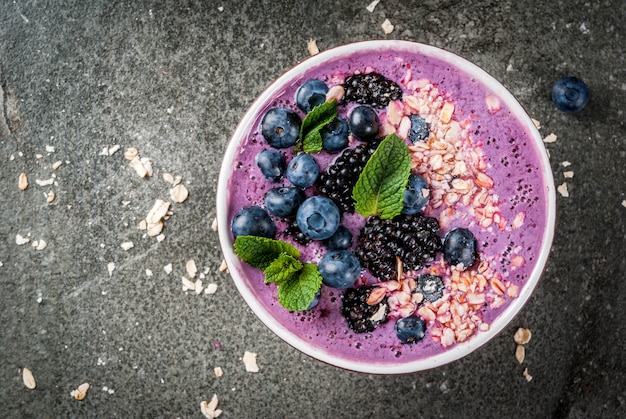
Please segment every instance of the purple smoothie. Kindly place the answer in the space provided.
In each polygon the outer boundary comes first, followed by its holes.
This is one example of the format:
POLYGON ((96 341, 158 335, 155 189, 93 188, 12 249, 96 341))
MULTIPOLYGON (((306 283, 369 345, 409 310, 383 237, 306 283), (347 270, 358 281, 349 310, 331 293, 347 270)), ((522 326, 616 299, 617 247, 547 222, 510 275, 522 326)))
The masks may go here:
MULTIPOLYGON (((390 53, 366 51, 327 61, 288 81, 258 108, 243 136, 232 139, 238 142, 238 149, 228 169, 229 176, 226 206, 228 225, 239 210, 248 205, 262 205, 266 190, 279 186, 291 186, 287 179, 276 182, 265 179, 255 163, 255 156, 264 149, 271 149, 260 132, 260 122, 267 110, 280 106, 294 110, 304 119, 304 114, 295 104, 295 92, 305 80, 315 78, 326 82, 331 88, 353 73, 375 71, 398 83, 407 96, 442 102, 428 115, 443 130, 457 130, 456 153, 464 153, 464 161, 475 161, 475 167, 464 167, 474 183, 474 192, 464 199, 478 202, 465 205, 449 179, 468 178, 465 174, 457 176, 444 173, 445 191, 436 192, 437 188, 431 185, 431 199, 423 213, 440 220, 442 236, 453 227, 462 226, 470 228, 476 237, 481 262, 487 264, 492 275, 483 280, 485 302, 471 305, 475 320, 471 335, 443 345, 441 333, 447 327, 436 319, 430 322, 425 338, 416 344, 401 344, 394 331, 394 319, 381 324, 371 333, 358 334, 349 329, 341 313, 341 290, 322 286, 320 304, 307 312, 291 313, 277 302, 275 285, 264 283, 263 272, 242 263, 228 266, 246 278, 246 285, 258 304, 289 332, 297 336, 314 352, 324 352, 334 358, 391 366, 427 358, 445 351, 456 350, 461 345, 472 345, 472 340, 488 329, 519 295, 535 270, 545 233, 550 230, 548 214, 550 181, 541 169, 545 151, 538 148, 526 121, 521 122, 497 93, 478 79, 435 57, 403 52, 390 53), (444 124, 438 115, 447 102, 453 106, 451 118, 444 124), (495 278, 503 287, 500 294, 490 281, 495 278), (493 186, 483 187, 491 178, 493 186)), ((274 217, 279 232, 275 238, 289 242, 301 251, 303 261, 317 262, 327 250, 315 240, 305 247, 280 234, 287 225, 274 217)), ((414 159, 419 165, 412 170, 436 178, 437 157, 427 149, 425 157, 411 147, 414 159)), ((343 214, 341 223, 349 228, 356 240, 365 219, 357 214, 343 214)), ((435 271, 443 276, 447 287, 455 286, 450 268, 439 258, 424 271, 435 271)), ((323 171, 338 155, 323 151, 313 155, 323 171)), ((412 112, 403 100, 404 112, 395 116, 397 124, 387 123, 387 131, 402 131, 401 116, 412 112)), ((339 104, 339 115, 345 118, 356 103, 339 104)), ((383 121, 394 119, 394 110, 389 108, 378 111, 383 121)), ((375 279, 365 270, 362 282, 377 283, 375 279)), ((282 150, 288 160, 294 155, 290 148, 282 150)), ((305 190, 307 196, 316 194, 315 186, 305 190)), ((351 138, 350 148, 361 142, 351 138)), ((456 290, 457 302, 465 300, 456 290)))

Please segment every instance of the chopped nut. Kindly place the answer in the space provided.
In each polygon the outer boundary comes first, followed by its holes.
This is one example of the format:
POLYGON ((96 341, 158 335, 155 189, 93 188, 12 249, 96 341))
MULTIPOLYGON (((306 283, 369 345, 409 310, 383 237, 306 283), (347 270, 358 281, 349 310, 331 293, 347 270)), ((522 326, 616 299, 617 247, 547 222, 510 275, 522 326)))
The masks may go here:
POLYGON ((137 156, 130 161, 130 165, 140 177, 145 177, 148 175, 148 171, 138 156, 137 156))
POLYGON ((54 182, 54 178, 50 178, 50 179, 43 180, 37 179, 36 180, 37 185, 42 186, 48 186, 53 184, 54 182))
POLYGON ((90 387, 88 383, 84 383, 80 385, 79 385, 77 389, 74 390, 70 393, 72 397, 79 401, 84 399, 89 388, 90 387))
POLYGON ((307 44, 307 49, 310 55, 313 56, 318 54, 319 53, 319 49, 316 43, 316 40, 314 39, 309 39, 308 43, 307 44))
POLYGON ((211 283, 205 288, 204 293, 208 295, 211 294, 215 294, 215 291, 216 293, 218 287, 217 284, 213 283, 211 283))
POLYGON ((137 227, 137 229, 142 230, 146 230, 147 228, 147 223, 145 219, 142 219, 139 223, 137 227))
POLYGON ((145 269, 145 273, 147 277, 152 277, 153 275, 153 274, 152 270, 148 269, 145 269))
POLYGON ((171 273, 173 268, 172 269, 172 265, 171 263, 169 264, 164 266, 164 271, 168 274, 170 274, 171 273))
POLYGON ((114 154, 121 148, 120 145, 114 145, 108 149, 108 155, 110 156, 114 154))
POLYGON ((228 272, 228 267, 225 260, 223 259, 220 265, 219 270, 221 272, 228 272))
POLYGON ((574 172, 572 171, 566 171, 562 173, 565 178, 573 178, 574 176, 574 172))
POLYGON ((557 191, 564 197, 569 197, 569 193, 567 188, 567 184, 568 183, 564 182, 562 184, 557 187, 557 191))
POLYGON ((489 113, 494 114, 498 112, 501 108, 500 102, 499 100, 496 96, 489 94, 487 94, 485 99, 489 113))
POLYGON ((57 170, 63 163, 62 161, 56 161, 56 162, 51 165, 53 166, 51 166, 53 170, 57 170))
POLYGON ((55 194, 54 191, 49 191, 46 195, 46 199, 47 203, 51 203, 53 202, 55 198, 55 194))
POLYGON ((552 143, 556 142, 557 138, 557 136, 553 133, 552 133, 548 135, 543 139, 544 143, 552 143))
POLYGON ((16 244, 18 245, 22 245, 27 243, 30 242, 30 238, 21 236, 22 235, 18 234, 16 236, 16 244))
POLYGON ((162 174, 163 178, 167 183, 172 184, 174 183, 174 177, 169 173, 166 172, 162 174))
POLYGON ((571 165, 571 162, 567 161, 563 161, 562 163, 561 161, 561 165, 564 167, 567 167, 571 165))
POLYGON ((371 2, 366 8, 368 12, 372 13, 380 1, 381 0, 375 0, 371 2))
POLYGON ((125 151, 124 156, 126 159, 131 160, 135 159, 138 155, 138 151, 137 149, 133 147, 134 148, 129 148, 125 151))
POLYGON ((113 262, 111 262, 107 264, 107 269, 110 277, 112 274, 115 268, 115 263, 113 262))
POLYGON ((221 409, 217 409, 218 401, 217 395, 214 394, 210 402, 202 401, 200 405, 202 414, 208 419, 212 419, 216 418, 221 415, 222 411, 221 409))
POLYGON ((523 345, 519 344, 516 346, 515 357, 519 364, 523 363, 525 356, 525 349, 523 345))
POLYGON ((394 29, 394 25, 388 20, 390 19, 385 19, 381 26, 383 30, 384 34, 388 34, 392 33, 394 29))
POLYGON ((31 389, 35 389, 36 387, 36 382, 34 376, 32 372, 29 368, 23 368, 22 372, 24 385, 28 388, 31 389))
POLYGON ((221 367, 215 367, 214 370, 215 376, 218 377, 218 378, 223 376, 223 371, 221 367))
POLYGON ((45 146, 46 152, 51 153, 55 151, 55 147, 53 146, 47 145, 45 146))
POLYGON ((258 372, 259 368, 256 361, 256 356, 257 354, 253 352, 245 351, 243 358, 243 361, 247 372, 258 372))
POLYGON ((28 181, 27 176, 25 173, 21 173, 19 176, 18 181, 18 185, 19 189, 23 191, 23 190, 27 189, 28 185, 28 181))
POLYGON ((184 276, 182 276, 183 291, 191 290, 195 290, 196 286, 196 284, 184 276))
POLYGON ((156 236, 156 240, 159 242, 161 242, 165 240, 165 235, 161 233, 162 234, 160 234, 156 236))
POLYGON ((35 246, 36 250, 40 251, 45 249, 47 247, 47 243, 43 240, 39 240, 37 245, 35 246))
POLYGON ((190 278, 194 278, 197 272, 197 268, 194 260, 193 259, 186 261, 186 270, 190 278))
POLYGON ((515 331, 514 339, 515 343, 522 345, 523 345, 529 342, 532 336, 530 329, 526 328, 518 328, 516 332, 515 331))
POLYGON ((129 242, 124 242, 119 246, 121 246, 123 250, 127 251, 132 248, 134 247, 134 243, 131 241, 127 241, 129 242))
POLYGON ((187 198, 188 196, 188 192, 187 188, 183 185, 182 184, 178 184, 178 185, 171 189, 170 192, 171 199, 175 202, 178 203, 184 202, 187 198))
POLYGON ((528 373, 528 368, 525 368, 523 372, 523 375, 528 383, 529 382, 532 380, 532 376, 528 373))

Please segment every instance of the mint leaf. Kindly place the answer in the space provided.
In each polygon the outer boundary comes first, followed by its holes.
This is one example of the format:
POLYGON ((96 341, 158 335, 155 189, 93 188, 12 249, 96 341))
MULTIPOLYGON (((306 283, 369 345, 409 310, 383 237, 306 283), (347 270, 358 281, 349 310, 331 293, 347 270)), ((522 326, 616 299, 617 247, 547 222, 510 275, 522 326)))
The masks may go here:
POLYGON ((400 214, 403 207, 404 192, 409 178, 411 161, 408 147, 404 141, 394 134, 389 134, 380 144, 368 161, 352 191, 352 196, 355 202, 355 208, 359 214, 365 217, 373 215, 382 218, 392 218, 400 214))
POLYGON ((284 281, 278 285, 278 300, 282 306, 291 311, 302 311, 307 309, 313 300, 322 283, 322 278, 316 265, 307 262, 299 273, 284 281))
POLYGON ((333 99, 314 107, 306 116, 301 125, 298 142, 295 148, 295 152, 303 151, 307 153, 312 153, 322 151, 322 139, 320 130, 335 119, 338 114, 337 100, 333 99))
POLYGON ((264 270, 276 259, 283 253, 297 259, 300 255, 300 251, 288 243, 273 239, 255 236, 238 236, 235 241, 234 246, 235 253, 246 263, 258 269, 264 270))
POLYGON ((288 279, 303 268, 302 263, 297 259, 286 253, 282 253, 264 269, 266 283, 281 283, 288 279))

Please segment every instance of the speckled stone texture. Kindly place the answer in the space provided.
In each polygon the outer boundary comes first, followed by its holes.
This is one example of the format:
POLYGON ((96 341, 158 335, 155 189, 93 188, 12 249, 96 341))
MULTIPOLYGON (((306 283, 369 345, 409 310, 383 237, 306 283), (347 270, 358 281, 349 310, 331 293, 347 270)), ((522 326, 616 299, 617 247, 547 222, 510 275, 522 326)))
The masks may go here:
POLYGON ((451 417, 581 418, 626 416, 626 308, 626 238, 626 146, 624 120, 626 85, 625 33, 626 3, 622 1, 381 1, 372 13, 365 10, 370 1, 91 1, 9 0, 0 2, 0 310, 0 417, 201 417, 200 402, 217 393, 224 418, 314 418, 451 417), (352 41, 392 38, 423 42, 450 50, 480 65, 509 88, 541 126, 541 134, 556 133, 557 142, 547 144, 557 185, 564 181, 562 161, 569 161, 575 177, 567 179, 570 197, 557 196, 558 216, 554 247, 543 278, 526 307, 501 335, 470 356, 435 370, 400 376, 373 376, 344 371, 309 358, 286 345, 255 318, 227 274, 218 271, 222 255, 211 223, 215 216, 216 183, 222 155, 236 124, 257 95, 277 76, 307 56, 307 42, 314 37, 322 50, 352 41), (181 177, 191 194, 186 202, 174 204, 160 243, 135 228, 157 199, 170 195, 163 171, 181 177), (575 75, 587 81, 593 98, 586 109, 578 115, 561 114, 550 101, 551 84, 564 75, 575 75), (218 292, 210 297, 180 290, 188 259, 194 259, 206 283, 218 283, 218 292), (126 147, 135 147, 154 164, 155 176, 139 179, 122 155, 126 147), (523 366, 515 361, 513 335, 519 325, 533 330, 523 366), (246 350, 258 353, 259 373, 246 373, 241 358, 246 350), (31 391, 22 384, 21 367, 32 369, 38 386, 31 391), (75 401, 69 393, 84 381, 92 384, 84 401, 75 401), (16 187, 19 173, 27 173, 31 186, 23 192, 16 187), (119 144, 122 150, 110 156, 101 155, 103 148, 119 144), (380 26, 387 17, 396 28, 386 36, 380 26), (44 250, 35 250, 30 243, 43 239, 48 243, 44 250), (48 187, 35 184, 54 175, 56 183, 48 187), (16 235, 28 236, 32 242, 18 247, 16 235), (43 194, 53 190, 57 197, 50 205, 43 194), (135 246, 126 252, 119 245, 128 240, 135 246), (224 377, 215 378, 213 367, 224 369, 224 377), (533 378, 528 383, 522 374, 526 367, 533 378), (50 166, 56 161, 64 162, 55 172, 50 166), (110 276, 106 266, 112 262, 116 267, 110 276))

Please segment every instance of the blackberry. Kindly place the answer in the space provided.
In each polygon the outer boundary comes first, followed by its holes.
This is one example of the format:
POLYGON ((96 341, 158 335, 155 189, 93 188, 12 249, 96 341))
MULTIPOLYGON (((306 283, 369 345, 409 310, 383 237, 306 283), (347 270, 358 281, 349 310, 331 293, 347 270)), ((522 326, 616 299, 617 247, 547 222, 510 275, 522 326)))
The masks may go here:
POLYGON ((422 267, 427 263, 433 261, 437 252, 441 251, 442 245, 441 240, 438 234, 439 226, 438 221, 434 218, 424 216, 419 213, 412 215, 401 214, 391 219, 381 219, 377 217, 370 217, 360 232, 360 240, 356 249, 355 254, 360 260, 363 267, 367 269, 378 279, 384 281, 396 278, 397 274, 397 264, 396 257, 400 258, 406 270, 416 270, 422 267))
POLYGON ((402 98, 402 91, 399 85, 378 73, 373 72, 366 74, 357 74, 347 77, 343 85, 345 90, 344 101, 348 102, 352 101, 361 104, 370 105, 379 109, 386 107, 391 100, 398 100, 402 98))
POLYGON ((358 288, 348 288, 342 295, 342 307, 341 311, 349 326, 355 333, 361 333, 372 332, 379 324, 387 320, 388 308, 386 302, 386 298, 376 304, 370 305, 366 302, 374 287, 362 287, 358 288), (384 312, 381 316, 378 312, 384 306, 384 312))
POLYGON ((285 229, 282 234, 285 236, 292 237, 294 241, 302 245, 306 245, 311 242, 311 238, 310 238, 299 229, 295 216, 291 218, 285 220, 289 221, 289 225, 285 229))
POLYGON ((354 148, 345 149, 326 170, 320 174, 317 183, 320 194, 332 199, 341 211, 352 213, 354 212, 354 202, 352 198, 352 190, 367 162, 380 143, 380 138, 369 142, 360 144, 354 148))

